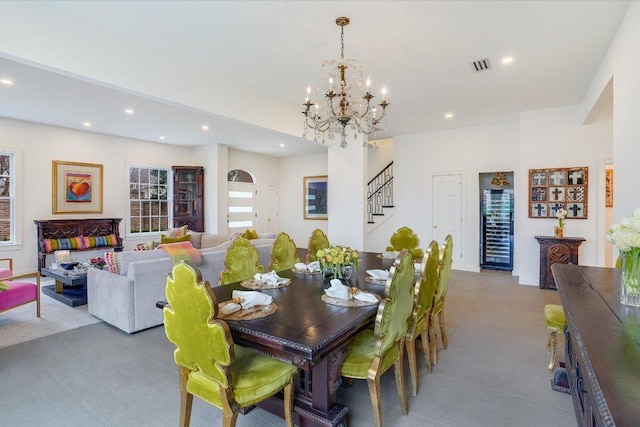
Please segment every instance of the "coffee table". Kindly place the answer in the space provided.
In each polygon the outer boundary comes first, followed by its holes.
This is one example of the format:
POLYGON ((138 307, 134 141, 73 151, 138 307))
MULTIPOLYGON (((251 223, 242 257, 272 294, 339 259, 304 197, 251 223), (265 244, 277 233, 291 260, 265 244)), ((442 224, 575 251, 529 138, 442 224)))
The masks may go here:
POLYGON ((41 268, 41 275, 55 279, 55 285, 42 286, 42 293, 63 303, 69 306, 74 307, 87 304, 87 292, 86 288, 87 280, 87 274, 79 275, 63 269, 41 268))

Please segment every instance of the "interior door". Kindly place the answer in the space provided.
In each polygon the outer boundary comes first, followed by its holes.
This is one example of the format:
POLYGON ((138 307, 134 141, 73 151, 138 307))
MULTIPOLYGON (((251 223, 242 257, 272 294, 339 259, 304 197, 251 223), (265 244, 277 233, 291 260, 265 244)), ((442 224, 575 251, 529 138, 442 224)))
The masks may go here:
POLYGON ((433 175, 432 180, 433 208, 432 220, 433 238, 441 245, 448 234, 452 236, 454 244, 453 247, 453 266, 455 267, 457 263, 461 262, 463 245, 461 229, 462 227, 462 174, 443 174, 441 175, 433 175))
POLYGON ((256 221, 256 184, 239 182, 228 182, 228 202, 227 225, 228 223, 227 232, 230 233, 242 231, 248 228, 254 229, 256 221))
POLYGON ((279 196, 278 187, 275 185, 267 185, 267 198, 266 231, 268 233, 279 233, 279 196))

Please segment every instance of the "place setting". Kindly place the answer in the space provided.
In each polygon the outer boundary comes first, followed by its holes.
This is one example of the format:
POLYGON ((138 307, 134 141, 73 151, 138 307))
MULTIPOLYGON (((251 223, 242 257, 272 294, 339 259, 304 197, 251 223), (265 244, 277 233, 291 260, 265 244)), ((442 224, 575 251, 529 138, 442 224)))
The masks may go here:
POLYGON ((292 272, 299 274, 321 274, 321 269, 319 261, 314 261, 308 264, 300 262, 295 264, 292 272))
POLYGON ((377 254, 377 258, 389 260, 395 260, 397 257, 399 253, 399 251, 385 251, 385 252, 377 254))
POLYGON ((277 311, 277 305, 273 302, 273 298, 269 295, 264 294, 256 291, 246 291, 234 290, 232 293, 232 299, 218 304, 219 312, 218 317, 225 320, 253 320, 269 316, 277 311))
POLYGON ((245 288, 256 290, 267 289, 274 289, 281 288, 287 286, 291 283, 291 279, 287 278, 279 277, 275 271, 270 272, 261 274, 262 273, 256 273, 252 279, 248 279, 241 282, 241 286, 245 288))
POLYGON ((333 279, 330 281, 331 287, 324 290, 325 293, 321 296, 322 300, 329 304, 344 307, 362 307, 376 305, 380 302, 382 298, 379 295, 363 291, 355 287, 350 287, 343 284, 341 280, 337 279, 333 279))
POLYGON ((368 275, 365 279, 365 281, 372 284, 385 285, 389 274, 389 270, 377 269, 370 270, 365 270, 368 275))

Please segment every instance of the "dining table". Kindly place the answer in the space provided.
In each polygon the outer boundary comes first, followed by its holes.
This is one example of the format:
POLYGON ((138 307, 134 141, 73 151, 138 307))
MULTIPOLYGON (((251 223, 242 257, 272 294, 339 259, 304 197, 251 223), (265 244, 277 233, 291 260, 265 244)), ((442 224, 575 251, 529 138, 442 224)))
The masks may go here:
MULTIPOLYGON (((296 425, 303 427, 312 426, 347 426, 348 407, 336 399, 336 394, 342 383, 340 372, 350 342, 360 331, 373 325, 378 308, 377 304, 359 307, 348 307, 331 304, 323 300, 324 290, 330 286, 329 280, 320 273, 312 274, 298 272, 293 269, 277 272, 280 277, 292 279, 288 285, 272 289, 261 289, 260 292, 271 296, 277 308, 273 313, 265 317, 249 320, 226 320, 235 343, 258 352, 293 364, 299 368, 299 374, 294 395, 294 418, 296 425)), ((386 259, 379 253, 359 252, 360 265, 348 280, 343 280, 343 284, 384 297, 385 282, 371 282, 366 273, 368 269, 390 269, 395 259, 386 259)), ((231 300, 234 290, 247 290, 240 282, 212 288, 218 303, 231 300)), ((279 416, 284 415, 281 397, 274 397, 257 405, 279 416)), ((297 253, 301 260, 306 258, 306 249, 298 248, 297 253)))

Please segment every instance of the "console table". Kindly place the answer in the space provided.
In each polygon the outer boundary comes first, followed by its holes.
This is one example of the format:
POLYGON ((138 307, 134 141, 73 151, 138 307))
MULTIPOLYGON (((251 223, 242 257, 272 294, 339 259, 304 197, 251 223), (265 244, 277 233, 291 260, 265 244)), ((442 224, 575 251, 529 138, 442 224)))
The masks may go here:
POLYGON ((582 426, 637 426, 640 419, 640 336, 640 308, 623 306, 619 301, 620 296, 619 273, 616 269, 557 264, 552 267, 566 317, 565 335, 566 339, 565 363, 578 424, 582 426))
POLYGON ((534 236, 540 245, 539 289, 557 289, 557 287, 551 269, 552 265, 556 263, 567 264, 578 264, 578 248, 585 239, 580 237, 571 237, 559 238, 551 236, 534 236))

